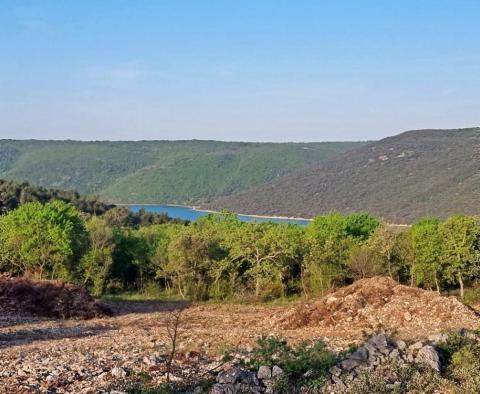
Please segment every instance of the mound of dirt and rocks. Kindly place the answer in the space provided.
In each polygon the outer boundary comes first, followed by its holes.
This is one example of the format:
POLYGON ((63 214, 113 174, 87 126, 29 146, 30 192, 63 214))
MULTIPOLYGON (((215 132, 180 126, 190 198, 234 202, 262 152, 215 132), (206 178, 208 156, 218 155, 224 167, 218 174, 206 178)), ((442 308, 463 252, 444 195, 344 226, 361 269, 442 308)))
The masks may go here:
POLYGON ((358 281, 353 284, 331 293, 315 301, 298 305, 279 317, 279 325, 285 329, 296 329, 304 327, 315 327, 327 329, 350 331, 373 331, 380 328, 393 332, 405 332, 412 337, 420 337, 446 329, 465 328, 477 328, 480 323, 480 317, 477 312, 463 304, 454 297, 445 297, 435 292, 404 286, 387 277, 375 277, 358 281))
POLYGON ((39 316, 55 318, 72 318, 87 319, 109 315, 110 313, 109 309, 98 303, 83 289, 76 286, 58 281, 38 281, 24 278, 11 277, 4 275, 0 277, 0 309, 3 313, 22 314, 29 314, 39 316))

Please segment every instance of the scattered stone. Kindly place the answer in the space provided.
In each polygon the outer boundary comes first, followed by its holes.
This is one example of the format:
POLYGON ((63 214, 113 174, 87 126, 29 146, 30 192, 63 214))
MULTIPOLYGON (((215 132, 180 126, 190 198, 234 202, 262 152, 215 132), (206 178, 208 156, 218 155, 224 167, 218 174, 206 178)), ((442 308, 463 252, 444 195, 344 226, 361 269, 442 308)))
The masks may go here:
POLYGON ((433 346, 428 345, 421 348, 418 352, 416 358, 416 363, 423 363, 427 365, 439 373, 441 369, 441 364, 439 355, 437 351, 433 346))
POLYGON ((336 366, 334 366, 330 368, 329 373, 335 376, 340 376, 342 372, 342 370, 336 366))
POLYGON ((399 341, 396 341, 396 346, 397 346, 399 350, 403 350, 406 349, 407 346, 405 342, 401 340, 397 340, 399 341))
POLYGON ((340 363, 342 369, 349 371, 353 369, 358 366, 359 366, 360 362, 356 360, 348 358, 344 360, 340 363))
POLYGON ((257 374, 258 379, 262 379, 260 380, 267 379, 271 379, 272 375, 272 369, 268 366, 260 366, 258 371, 257 374))
POLYGON ((236 384, 243 372, 240 368, 236 367, 229 370, 220 372, 217 377, 217 382, 221 384, 236 384))
POLYGON ((364 347, 361 347, 358 349, 349 356, 349 360, 350 359, 361 361, 366 361, 368 358, 369 354, 368 350, 364 347))
POLYGON ((284 373, 283 369, 275 365, 274 365, 272 369, 272 378, 277 378, 281 377, 284 373))
POLYGON ((421 349, 424 345, 423 342, 419 341, 409 346, 409 350, 413 350, 412 351, 421 349))
POLYGON ((209 393, 212 394, 233 394, 237 393, 235 386, 236 385, 230 384, 222 384, 218 383, 213 385, 209 393))
POLYGON ((123 368, 119 367, 114 367, 113 369, 112 367, 111 374, 112 376, 117 379, 124 379, 127 375, 127 373, 123 368))
POLYGON ((379 351, 387 348, 388 345, 386 336, 383 334, 379 334, 370 338, 367 342, 375 347, 379 351))

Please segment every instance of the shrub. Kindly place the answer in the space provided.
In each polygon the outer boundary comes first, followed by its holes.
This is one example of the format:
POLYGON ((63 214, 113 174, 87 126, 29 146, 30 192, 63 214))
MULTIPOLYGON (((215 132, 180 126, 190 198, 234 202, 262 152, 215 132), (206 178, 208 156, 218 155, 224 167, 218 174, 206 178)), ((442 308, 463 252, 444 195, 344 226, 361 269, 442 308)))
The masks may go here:
POLYGON ((465 394, 476 393, 480 392, 480 341, 477 332, 471 332, 459 333, 451 332, 445 341, 439 345, 443 353, 447 366, 446 371, 446 375, 452 382, 456 388, 454 392, 465 394))
POLYGON ((283 369, 284 373, 283 379, 277 383, 277 389, 281 392, 295 393, 299 391, 301 387, 310 386, 320 387, 325 381, 325 377, 328 371, 335 363, 336 359, 333 353, 328 350, 323 342, 319 341, 314 343, 304 342, 300 343, 297 347, 290 347, 285 340, 271 337, 263 337, 257 341, 257 346, 252 352, 252 357, 248 367, 253 369, 257 369, 262 365, 266 365, 271 366, 276 365, 283 369))
POLYGON ((373 393, 378 394, 429 394, 438 393, 438 388, 445 388, 448 384, 439 374, 426 366, 415 364, 399 365, 395 363, 389 363, 374 371, 367 371, 360 375, 358 382, 356 382, 355 387, 349 390, 349 394, 369 394, 373 393))

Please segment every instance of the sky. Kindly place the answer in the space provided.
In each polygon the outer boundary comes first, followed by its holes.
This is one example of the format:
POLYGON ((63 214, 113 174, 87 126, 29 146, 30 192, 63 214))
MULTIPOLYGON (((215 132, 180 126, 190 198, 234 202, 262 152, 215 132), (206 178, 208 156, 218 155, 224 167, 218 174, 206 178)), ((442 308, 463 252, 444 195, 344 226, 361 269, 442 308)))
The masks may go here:
POLYGON ((0 0, 0 138, 71 139, 90 140, 193 139, 260 141, 307 141, 374 140, 406 130, 425 128, 452 128, 480 126, 480 0, 404 0, 400 1, 338 0, 241 0, 149 0, 64 0, 0 0))

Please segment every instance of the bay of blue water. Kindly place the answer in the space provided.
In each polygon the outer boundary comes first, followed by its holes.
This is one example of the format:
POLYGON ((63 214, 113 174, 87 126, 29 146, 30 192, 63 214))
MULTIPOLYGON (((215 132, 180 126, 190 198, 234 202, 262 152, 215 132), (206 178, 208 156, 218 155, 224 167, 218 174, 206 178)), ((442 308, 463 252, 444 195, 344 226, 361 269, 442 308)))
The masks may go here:
MULTIPOLYGON (((161 213, 165 213, 172 218, 179 218, 185 220, 193 221, 210 213, 208 212, 197 210, 189 207, 168 205, 143 205, 140 204, 136 205, 127 205, 133 212, 137 212, 143 208, 148 212, 161 213)), ((279 223, 288 223, 300 225, 306 225, 310 222, 308 220, 281 218, 262 218, 246 215, 238 215, 239 220, 247 222, 267 222, 269 221, 279 223)))

